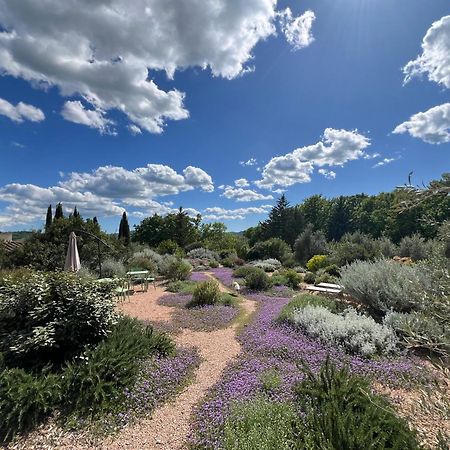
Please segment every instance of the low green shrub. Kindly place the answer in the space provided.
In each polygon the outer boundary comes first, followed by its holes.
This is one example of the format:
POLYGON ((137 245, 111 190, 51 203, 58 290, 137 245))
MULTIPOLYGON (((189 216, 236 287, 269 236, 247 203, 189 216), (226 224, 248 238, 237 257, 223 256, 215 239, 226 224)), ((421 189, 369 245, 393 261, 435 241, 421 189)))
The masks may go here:
POLYGON ((0 375, 0 442, 5 442, 13 438, 19 433, 27 431, 37 426, 43 419, 49 415, 60 402, 62 398, 61 392, 60 377, 46 372, 46 371, 39 375, 35 375, 18 368, 1 370, 0 375))
POLYGON ((245 277, 245 283, 247 287, 252 290, 259 291, 267 290, 270 286, 270 279, 263 269, 255 268, 255 270, 249 273, 245 277))
POLYGON ((188 305, 192 307, 197 306, 212 305, 218 303, 220 299, 220 291, 218 282, 214 280, 208 280, 201 282, 197 283, 196 287, 195 287, 192 299, 188 305))
POLYGON ((92 280, 81 278, 71 273, 39 272, 30 272, 25 275, 11 277, 7 276, 0 280, 0 350, 4 355, 7 364, 25 367, 42 367, 48 364, 61 364, 66 360, 82 352, 87 345, 94 345, 107 335, 117 320, 114 295, 109 284, 99 284, 92 280))
POLYGON ((321 306, 313 306, 307 305, 302 308, 294 311, 291 320, 292 324, 302 329, 309 335, 334 346, 338 346, 343 348, 351 353, 359 354, 365 357, 371 357, 377 355, 386 355, 394 353, 396 350, 398 340, 392 327, 376 323, 373 318, 362 315, 352 308, 347 309, 342 313, 336 314, 321 306))
POLYGON ((285 285, 293 289, 296 289, 302 280, 304 278, 296 272, 296 271, 292 269, 288 269, 283 271, 282 270, 281 274, 285 279, 286 280, 284 285, 285 285))
POLYGON ((237 402, 232 406, 231 411, 226 420, 224 428, 224 450, 291 450, 296 448, 296 444, 295 427, 298 420, 295 410, 292 405, 278 402, 274 402, 261 398, 242 402, 237 402))
POLYGON ((323 269, 324 272, 334 277, 340 277, 340 273, 339 268, 336 264, 333 264, 329 265, 324 268, 323 269))
POLYGON ((410 236, 403 237, 399 244, 399 256, 404 257, 410 257, 413 261, 417 261, 421 260, 426 259, 431 249, 430 244, 426 242, 424 238, 419 234, 416 233, 410 236))
POLYGON ((396 415, 387 400, 371 393, 369 382, 365 379, 349 373, 347 368, 338 369, 327 359, 319 374, 315 374, 305 366, 306 378, 296 386, 297 402, 306 415, 301 422, 301 449, 346 450, 358 450, 365 449, 382 450, 386 449, 419 450, 420 448, 415 432, 410 430, 405 420, 396 415))
POLYGON ((220 294, 220 295, 218 303, 225 306, 236 306, 237 304, 237 299, 236 295, 234 295, 227 293, 224 292, 220 294))
POLYGON ((209 265, 211 268, 215 268, 219 267, 219 263, 217 261, 213 260, 212 259, 209 263, 209 265))
POLYGON ((262 269, 266 272, 273 272, 281 268, 281 263, 279 260, 272 258, 268 259, 262 260, 256 260, 251 262, 251 265, 262 269))
POLYGON ((337 281, 335 277, 328 273, 323 269, 319 269, 316 275, 314 282, 315 286, 321 283, 336 283, 336 281, 337 281))
POLYGON ((157 248, 157 252, 161 255, 165 255, 169 254, 172 255, 177 255, 181 253, 182 251, 181 247, 174 241, 170 239, 168 239, 160 242, 157 248))
POLYGON ((194 291, 197 284, 195 281, 187 281, 189 280, 184 281, 178 280, 180 281, 172 281, 167 283, 166 286, 166 290, 173 293, 192 294, 193 294, 194 291))
POLYGON ((361 303, 367 306, 374 315, 382 315, 391 310, 399 312, 409 312, 415 309, 420 309, 426 303, 427 291, 431 289, 430 282, 425 271, 416 266, 409 266, 388 260, 379 260, 372 262, 358 261, 341 269, 341 276, 340 281, 344 288, 345 292, 361 303))
POLYGON ((233 277, 238 278, 244 278, 250 273, 255 271, 256 269, 254 266, 250 265, 244 265, 234 269, 233 273, 233 277))
POLYGON ((317 295, 307 294, 300 294, 289 301, 289 303, 283 307, 278 317, 278 320, 292 322, 293 318, 294 312, 303 308, 306 306, 320 306, 332 312, 338 312, 342 311, 346 308, 334 299, 317 295))
POLYGON ((171 255, 166 255, 163 259, 160 265, 160 273, 168 279, 168 280, 173 281, 184 280, 188 279, 192 271, 192 266, 187 261, 183 260, 171 255))
POLYGON ((128 260, 127 267, 130 270, 148 270, 151 274, 155 274, 157 271, 157 266, 153 260, 146 256, 134 256, 128 260))
POLYGON ((271 284, 274 286, 287 286, 288 281, 286 277, 284 275, 280 274, 274 274, 271 278, 271 284))
POLYGON ((102 277, 111 278, 117 277, 120 278, 126 276, 126 270, 124 264, 120 261, 110 258, 102 262, 102 277))
POLYGON ((282 380, 279 372, 275 369, 268 369, 263 372, 259 377, 262 384, 263 391, 269 395, 273 392, 280 388, 282 384, 282 380))
POLYGON ((303 282, 307 284, 314 284, 316 279, 316 278, 315 274, 311 272, 306 272, 303 278, 303 282))
POLYGON ((372 260, 380 256, 380 251, 376 240, 365 234, 360 232, 356 232, 352 233, 346 233, 339 242, 332 243, 330 247, 331 252, 330 257, 330 262, 334 263, 340 267, 359 260, 361 261, 372 260))
POLYGON ((311 258, 310 258, 306 264, 307 269, 312 272, 316 272, 320 269, 324 268, 329 265, 328 256, 326 255, 315 255, 311 258))
POLYGON ((155 332, 152 327, 142 325, 138 320, 124 317, 118 323, 108 337, 94 348, 87 350, 84 355, 68 365, 64 374, 65 383, 64 390, 64 407, 67 413, 80 417, 89 417, 94 418, 117 409, 123 407, 125 388, 132 386, 137 376, 139 368, 139 361, 153 355, 171 355, 175 349, 174 343, 167 335, 155 332))

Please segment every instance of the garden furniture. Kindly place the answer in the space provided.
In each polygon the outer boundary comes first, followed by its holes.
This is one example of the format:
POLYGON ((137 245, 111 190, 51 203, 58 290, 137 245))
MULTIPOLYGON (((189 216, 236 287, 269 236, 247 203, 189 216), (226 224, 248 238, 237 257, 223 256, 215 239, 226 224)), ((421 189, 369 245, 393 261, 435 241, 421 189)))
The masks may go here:
POLYGON ((130 271, 126 273, 128 279, 130 283, 130 286, 133 286, 133 281, 139 281, 143 292, 147 292, 148 288, 148 284, 149 280, 146 279, 150 277, 148 276, 150 275, 148 270, 138 270, 134 271, 130 271))

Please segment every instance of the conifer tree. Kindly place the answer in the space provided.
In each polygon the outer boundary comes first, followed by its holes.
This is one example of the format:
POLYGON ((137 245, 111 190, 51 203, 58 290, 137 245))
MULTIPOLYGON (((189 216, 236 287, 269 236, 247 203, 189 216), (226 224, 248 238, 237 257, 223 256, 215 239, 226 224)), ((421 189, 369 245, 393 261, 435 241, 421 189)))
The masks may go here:
POLYGON ((62 203, 58 203, 55 210, 55 214, 54 218, 55 220, 64 218, 62 203))
POLYGON ((78 211, 76 205, 74 208, 73 217, 76 218, 80 217, 80 213, 78 211))
POLYGON ((53 206, 49 205, 47 211, 45 227, 45 229, 47 232, 50 228, 52 224, 53 219, 52 212, 52 207, 53 206))
POLYGON ((93 219, 93 223, 98 226, 99 226, 98 220, 96 216, 94 216, 93 219))
POLYGON ((119 233, 118 238, 123 241, 125 245, 128 245, 130 241, 130 229, 128 221, 126 212, 123 212, 123 213, 119 226, 119 233))

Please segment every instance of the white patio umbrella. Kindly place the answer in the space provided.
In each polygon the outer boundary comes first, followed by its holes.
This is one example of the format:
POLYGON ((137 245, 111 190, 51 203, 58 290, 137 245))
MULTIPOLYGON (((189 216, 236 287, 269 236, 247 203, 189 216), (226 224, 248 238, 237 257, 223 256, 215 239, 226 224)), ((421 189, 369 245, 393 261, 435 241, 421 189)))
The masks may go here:
POLYGON ((65 262, 65 270, 74 272, 78 272, 80 270, 81 266, 77 245, 77 238, 74 232, 71 232, 69 238, 69 244, 65 262))

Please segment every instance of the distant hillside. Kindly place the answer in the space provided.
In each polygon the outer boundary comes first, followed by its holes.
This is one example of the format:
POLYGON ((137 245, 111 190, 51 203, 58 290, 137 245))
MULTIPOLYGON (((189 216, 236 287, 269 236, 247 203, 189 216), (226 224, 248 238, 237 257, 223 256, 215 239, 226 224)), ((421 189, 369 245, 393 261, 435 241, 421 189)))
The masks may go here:
POLYGON ((14 231, 13 233, 12 231, 13 237, 13 241, 26 240, 31 237, 32 233, 32 231, 14 231))

